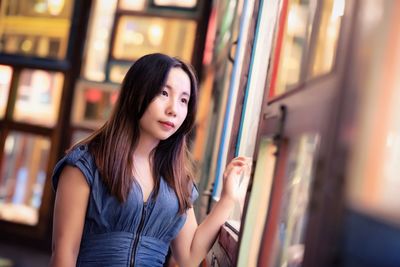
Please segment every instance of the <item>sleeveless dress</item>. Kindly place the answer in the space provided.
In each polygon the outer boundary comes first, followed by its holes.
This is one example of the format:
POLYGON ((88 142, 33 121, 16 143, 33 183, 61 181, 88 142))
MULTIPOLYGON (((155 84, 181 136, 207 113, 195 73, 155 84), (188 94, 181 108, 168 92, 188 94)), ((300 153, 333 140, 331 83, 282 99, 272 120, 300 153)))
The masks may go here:
MULTIPOLYGON (((161 176, 160 182, 159 193, 155 200, 150 194, 147 202, 143 204, 143 195, 140 187, 137 183, 133 184, 131 191, 126 202, 120 203, 114 196, 110 195, 100 176, 93 157, 89 152, 86 144, 72 150, 56 164, 52 178, 54 192, 56 191, 60 173, 65 165, 69 165, 79 168, 84 175, 90 187, 90 192, 79 253, 76 266, 97 266, 117 267, 125 266, 129 267, 134 266, 163 266, 170 243, 176 236, 186 221, 186 214, 178 214, 179 205, 177 196, 173 190, 161 176)), ((192 204, 198 196, 198 191, 193 185, 191 198, 192 204)))

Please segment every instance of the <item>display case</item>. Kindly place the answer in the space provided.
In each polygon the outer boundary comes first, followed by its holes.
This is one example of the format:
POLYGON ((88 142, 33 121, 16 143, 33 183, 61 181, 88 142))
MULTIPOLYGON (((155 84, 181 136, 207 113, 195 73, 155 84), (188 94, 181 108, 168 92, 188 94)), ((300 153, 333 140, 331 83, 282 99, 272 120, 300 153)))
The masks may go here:
POLYGON ((106 120, 110 116, 113 107, 118 98, 119 90, 118 86, 112 84, 106 85, 106 84, 83 81, 76 82, 77 83, 72 114, 72 125, 75 127, 94 129, 98 128, 104 124, 106 120))
POLYGON ((238 254, 237 266, 257 266, 258 255, 261 242, 262 242, 263 226, 265 225, 269 204, 273 179, 274 174, 278 149, 277 145, 272 137, 268 136, 262 136, 257 154, 257 163, 255 167, 254 176, 251 182, 251 192, 246 209, 246 216, 244 220, 244 226, 250 225, 253 227, 242 227, 242 235, 240 248, 238 254))
POLYGON ((304 258, 305 240, 305 233, 308 220, 308 207, 315 174, 315 162, 318 157, 319 140, 320 136, 318 134, 306 133, 295 138, 290 145, 287 165, 283 179, 282 198, 280 205, 278 218, 276 227, 275 240, 273 247, 272 260, 276 265, 282 266, 301 266, 304 258))
POLYGON ((43 58, 65 59, 66 55, 70 31, 73 2, 72 0, 48 1, 41 0, 41 1, 24 0, 20 1, 5 0, 1 2, 0 39, 0 51, 3 53, 25 55, 43 58))
POLYGON ((36 0, 0 1, 0 240, 13 240, 23 245, 35 243, 38 248, 46 248, 50 244, 53 195, 50 179, 54 165, 63 153, 65 146, 64 134, 69 126, 67 122, 71 103, 71 98, 76 77, 76 70, 80 69, 80 52, 83 46, 82 37, 86 27, 89 2, 66 0, 54 1, 36 0))
POLYGON ((7 105, 7 102, 10 89, 12 74, 12 67, 5 65, 0 65, 0 120, 4 117, 7 105))
POLYGON ((39 209, 41 205, 45 181, 46 183, 46 174, 47 166, 50 150, 50 139, 43 136, 21 132, 13 131, 6 137, 2 160, 2 164, 0 182, 0 219, 15 223, 31 225, 36 225, 39 220, 39 209))
POLYGON ((142 11, 146 8, 147 4, 147 1, 145 0, 120 0, 118 4, 118 8, 121 10, 134 11, 142 11))
POLYGON ((149 17, 129 16, 121 16, 118 21, 113 49, 112 53, 112 57, 118 60, 136 60, 141 56, 146 54, 159 52, 181 58, 190 63, 193 50, 194 42, 196 31, 196 25, 195 21, 170 18, 149 17))
POLYGON ((191 9, 196 8, 196 7, 198 4, 198 0, 152 0, 152 4, 155 6, 160 7, 165 7, 180 8, 191 9))
POLYGON ((52 72, 35 69, 23 69, 20 74, 18 83, 17 94, 13 114, 13 120, 26 123, 45 126, 52 127, 56 124, 58 117, 64 78, 63 74, 59 72, 52 72))
POLYGON ((308 80, 330 72, 333 68, 342 16, 344 11, 344 1, 334 1, 332 0, 320 2, 316 1, 307 1, 289 0, 284 2, 283 8, 279 18, 280 22, 276 35, 275 52, 273 62, 273 69, 270 75, 270 89, 269 94, 271 99, 292 90, 308 80))

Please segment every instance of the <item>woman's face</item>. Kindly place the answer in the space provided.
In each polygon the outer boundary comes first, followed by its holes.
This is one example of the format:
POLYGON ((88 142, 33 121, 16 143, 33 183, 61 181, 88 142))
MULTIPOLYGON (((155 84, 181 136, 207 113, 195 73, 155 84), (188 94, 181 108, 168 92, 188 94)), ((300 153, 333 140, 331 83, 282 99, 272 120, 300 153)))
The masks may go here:
POLYGON ((191 88, 190 80, 187 74, 180 67, 175 67, 170 70, 167 78, 166 85, 161 90, 159 94, 154 97, 154 98, 147 108, 140 120, 140 131, 141 137, 146 137, 154 139, 158 141, 167 139, 177 131, 184 121, 187 115, 191 88))

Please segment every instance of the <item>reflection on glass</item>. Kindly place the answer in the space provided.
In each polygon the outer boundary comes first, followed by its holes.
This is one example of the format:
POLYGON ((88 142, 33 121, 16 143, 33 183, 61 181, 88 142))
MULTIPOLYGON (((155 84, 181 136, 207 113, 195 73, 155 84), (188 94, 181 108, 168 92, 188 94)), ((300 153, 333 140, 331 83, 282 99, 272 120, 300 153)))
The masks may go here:
POLYGON ((6 53, 27 55, 41 57, 63 59, 66 53, 68 42, 73 0, 29 0, 19 1, 5 0, 1 1, 0 26, 0 51, 6 53))
POLYGON ((121 9, 126 10, 139 11, 144 10, 146 0, 120 0, 119 3, 118 8, 121 9))
MULTIPOLYGON (((245 226, 243 230, 238 262, 237 266, 257 266, 258 254, 260 246, 268 211, 271 189, 275 167, 277 147, 271 138, 263 138, 260 143, 254 177, 252 183, 251 191, 246 213, 245 226)), ((241 220, 241 217, 236 217, 236 220, 241 220)))
POLYGON ((341 21, 344 11, 344 0, 327 0, 323 2, 321 19, 319 27, 315 53, 312 64, 312 71, 311 75, 314 77, 329 72, 332 68, 336 51, 341 21))
POLYGON ((56 72, 51 72, 40 70, 30 70, 26 69, 21 72, 17 93, 17 97, 13 114, 13 118, 18 121, 21 121, 51 127, 55 125, 58 118, 59 108, 64 77, 62 73, 56 72))
POLYGON ((83 72, 84 78, 95 81, 104 81, 106 76, 105 74, 105 70, 107 62, 109 47, 111 33, 111 29, 113 24, 117 1, 115 0, 97 0, 95 3, 94 9, 92 14, 89 31, 86 52, 86 57, 83 72))
POLYGON ((116 83, 121 84, 127 72, 131 65, 130 64, 118 63, 110 63, 109 78, 110 81, 116 83))
POLYGON ((77 126, 89 127, 95 129, 101 126, 110 116, 112 109, 118 98, 119 91, 115 85, 90 83, 82 81, 78 83, 78 85, 75 96, 73 108, 73 124, 77 126))
POLYGON ((9 66, 4 65, 0 65, 0 119, 3 118, 5 113, 7 104, 10 87, 10 84, 12 76, 12 68, 9 66))
POLYGON ((168 6, 172 7, 189 8, 194 8, 197 4, 197 0, 154 0, 154 4, 157 6, 168 6))
POLYGON ((314 176, 314 169, 315 161, 317 157, 319 141, 319 135, 315 134, 303 134, 293 143, 290 152, 285 177, 285 185, 282 197, 282 204, 280 210, 278 230, 278 237, 276 241, 277 256, 275 259, 276 264, 273 266, 302 266, 303 257, 305 246, 305 233, 307 222, 307 209, 309 200, 311 193, 311 186, 314 176))
POLYGON ((3 157, 0 180, 0 218, 4 220, 33 225, 37 224, 38 220, 38 210, 41 204, 44 185, 46 178, 46 172, 50 146, 50 140, 40 136, 15 132, 11 132, 11 134, 6 138, 3 157))
POLYGON ((278 95, 290 90, 290 87, 300 82, 301 70, 305 55, 306 50, 309 46, 310 36, 316 5, 315 1, 290 0, 288 6, 287 15, 283 32, 282 44, 278 43, 276 51, 280 49, 280 54, 276 56, 275 60, 277 65, 277 72, 273 73, 270 96, 278 95))
POLYGON ((193 48, 196 29, 196 25, 195 21, 167 18, 141 17, 126 16, 122 16, 118 22, 116 38, 113 51, 113 57, 117 59, 134 60, 146 54, 158 52, 182 58, 182 59, 190 62, 193 48))

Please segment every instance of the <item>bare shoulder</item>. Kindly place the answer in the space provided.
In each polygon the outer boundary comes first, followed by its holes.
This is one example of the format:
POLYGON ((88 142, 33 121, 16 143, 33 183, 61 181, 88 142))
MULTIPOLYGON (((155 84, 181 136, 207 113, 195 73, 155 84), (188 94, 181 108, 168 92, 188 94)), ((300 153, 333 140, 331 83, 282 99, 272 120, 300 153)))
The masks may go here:
POLYGON ((79 168, 68 165, 66 165, 63 169, 60 175, 59 187, 72 186, 81 186, 89 188, 89 186, 84 175, 79 168))

